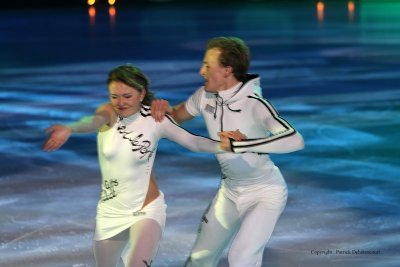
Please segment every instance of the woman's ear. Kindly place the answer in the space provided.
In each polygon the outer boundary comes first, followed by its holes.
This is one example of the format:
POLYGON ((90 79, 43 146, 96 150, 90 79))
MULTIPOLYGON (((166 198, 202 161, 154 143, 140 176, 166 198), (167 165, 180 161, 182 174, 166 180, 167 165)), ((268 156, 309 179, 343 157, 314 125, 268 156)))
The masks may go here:
POLYGON ((142 90, 140 96, 140 101, 141 103, 144 99, 146 94, 146 90, 142 90))

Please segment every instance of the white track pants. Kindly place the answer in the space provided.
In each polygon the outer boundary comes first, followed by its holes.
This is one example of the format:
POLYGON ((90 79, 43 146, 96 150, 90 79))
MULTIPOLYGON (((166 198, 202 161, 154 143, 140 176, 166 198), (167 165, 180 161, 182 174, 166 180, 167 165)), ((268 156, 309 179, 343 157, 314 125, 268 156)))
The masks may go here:
POLYGON ((272 233, 276 223, 286 204, 287 196, 287 189, 285 184, 279 185, 255 186, 256 189, 241 193, 233 200, 227 197, 226 189, 222 186, 213 200, 203 217, 197 238, 189 258, 186 264, 187 267, 216 267, 224 250, 233 238, 228 257, 230 267, 261 267, 264 248, 272 233))

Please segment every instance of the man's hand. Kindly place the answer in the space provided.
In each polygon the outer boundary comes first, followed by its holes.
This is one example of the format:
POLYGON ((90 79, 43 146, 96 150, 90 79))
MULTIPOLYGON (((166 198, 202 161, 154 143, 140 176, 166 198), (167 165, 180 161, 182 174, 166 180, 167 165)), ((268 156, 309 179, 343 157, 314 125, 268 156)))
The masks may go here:
POLYGON ((235 131, 227 131, 219 132, 218 135, 220 138, 220 145, 223 150, 228 151, 232 151, 230 139, 232 139, 236 141, 240 141, 248 138, 238 130, 235 131))
POLYGON ((151 104, 151 116, 158 122, 162 121, 167 113, 170 114, 174 111, 173 110, 168 101, 161 99, 155 99, 157 100, 153 100, 151 104))
POLYGON ((72 132, 71 128, 67 127, 68 126, 60 125, 57 124, 50 127, 45 130, 49 135, 49 136, 44 145, 43 146, 43 150, 48 151, 54 151, 60 148, 69 138, 72 132))

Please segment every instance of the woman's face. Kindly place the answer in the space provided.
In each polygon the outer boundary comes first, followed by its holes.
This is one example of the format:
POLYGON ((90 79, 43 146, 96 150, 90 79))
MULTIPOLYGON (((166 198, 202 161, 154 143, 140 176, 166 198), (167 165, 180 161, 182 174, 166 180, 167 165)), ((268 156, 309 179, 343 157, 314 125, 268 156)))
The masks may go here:
POLYGON ((132 115, 139 111, 141 106, 141 102, 145 95, 144 91, 141 92, 121 82, 111 82, 108 86, 109 90, 109 94, 110 102, 116 113, 123 117, 127 117, 132 115))

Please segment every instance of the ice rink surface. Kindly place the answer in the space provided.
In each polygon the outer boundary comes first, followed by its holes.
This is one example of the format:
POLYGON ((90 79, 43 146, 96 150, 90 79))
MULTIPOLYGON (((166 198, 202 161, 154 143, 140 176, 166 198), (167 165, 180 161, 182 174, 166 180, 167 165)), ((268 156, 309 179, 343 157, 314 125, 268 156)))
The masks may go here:
MULTIPOLYGON (((284 175, 289 189, 288 203, 264 252, 264 267, 397 267, 400 261, 400 31, 400 1, 351 1, 284 3, 253 1, 228 5, 204 4, 154 4, 149 7, 117 6, 113 10, 104 5, 95 6, 95 13, 86 7, 59 9, 10 9, 0 11, 0 209, 0 267, 94 267, 92 248, 95 212, 100 190, 100 176, 97 160, 95 134, 75 135, 61 150, 51 153, 42 152, 41 147, 46 137, 44 129, 54 123, 68 123, 93 112, 99 104, 107 101, 106 74, 112 67, 129 62, 141 68, 151 79, 151 87, 157 97, 167 99, 174 105, 184 100, 203 83, 199 73, 206 40, 215 36, 238 36, 247 42, 252 52, 251 72, 261 74, 263 94, 304 137, 307 148, 299 152, 271 156, 284 175)), ((218 188, 219 169, 213 155, 192 153, 164 139, 160 144, 155 164, 155 174, 169 206, 165 234, 153 267, 178 267, 183 265, 193 243, 202 214, 218 188)), ((201 118, 182 125, 193 132, 207 136, 201 118)), ((229 266, 225 256, 218 267, 229 266)))

